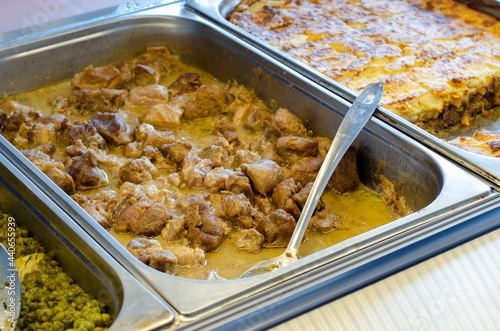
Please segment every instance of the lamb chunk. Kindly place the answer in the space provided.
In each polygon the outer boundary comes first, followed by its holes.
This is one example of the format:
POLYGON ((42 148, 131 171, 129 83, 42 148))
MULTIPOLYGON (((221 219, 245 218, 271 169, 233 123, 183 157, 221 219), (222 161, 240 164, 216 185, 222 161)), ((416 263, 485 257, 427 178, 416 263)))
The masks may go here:
POLYGON ((181 266, 196 268, 202 267, 205 263, 205 255, 204 251, 200 248, 196 247, 192 248, 190 247, 175 245, 176 246, 171 245, 168 249, 170 251, 177 257, 178 265, 181 266))
POLYGON ((209 189, 211 193, 216 193, 226 188, 226 182, 229 176, 235 172, 233 171, 222 167, 218 167, 211 170, 206 174, 204 181, 204 186, 209 189))
POLYGON ((223 148, 230 154, 234 153, 233 152, 233 148, 229 142, 228 143, 227 139, 222 136, 217 136, 214 140, 212 144, 215 145, 219 146, 223 148))
POLYGON ((126 60, 123 60, 121 63, 116 66, 119 71, 122 78, 123 84, 125 84, 129 82, 132 78, 132 73, 128 64, 126 60))
POLYGON ((252 188, 250 182, 249 178, 243 174, 234 173, 229 175, 225 183, 226 190, 233 193, 238 194, 243 193, 246 197, 252 201, 254 196, 252 188))
POLYGON ((165 177, 167 180, 168 185, 175 187, 179 187, 180 183, 181 183, 180 176, 178 173, 173 173, 165 177))
POLYGON ((134 75, 136 84, 140 86, 144 86, 154 84, 158 84, 160 80, 161 76, 161 73, 145 65, 140 64, 136 64, 134 70, 134 75))
POLYGON ((161 250, 163 251, 153 253, 150 257, 149 266, 159 271, 164 272, 168 274, 175 275, 177 271, 177 257, 172 253, 167 250, 161 250))
POLYGON ((275 203, 278 209, 282 209, 293 216, 297 221, 300 216, 301 211, 300 210, 296 203, 292 198, 295 194, 299 192, 302 187, 300 183, 296 183, 293 178, 288 178, 276 186, 273 191, 272 198, 275 203))
POLYGON ((33 108, 29 106, 13 100, 7 100, 0 103, 0 109, 4 111, 5 112, 7 116, 11 116, 16 110, 19 111, 34 112, 33 108))
POLYGON ((153 125, 157 129, 165 130, 168 129, 179 129, 180 127, 181 118, 183 114, 183 110, 179 108, 172 106, 168 104, 159 104, 153 106, 145 113, 138 118, 141 123, 147 123, 153 125))
POLYGON ((94 90, 83 89, 74 91, 68 96, 68 103, 70 107, 80 114, 83 115, 100 112, 117 112, 123 103, 128 93, 127 91, 123 90, 106 89, 94 90))
POLYGON ((317 156, 318 152, 318 144, 317 140, 310 138, 306 138, 290 136, 281 137, 276 140, 276 148, 278 153, 287 163, 292 164, 305 157, 313 157, 317 156))
POLYGON ((266 128, 270 126, 271 122, 272 122, 273 116, 269 110, 260 108, 251 109, 244 123, 244 127, 252 131, 261 131, 266 128))
POLYGON ((265 237, 255 229, 251 228, 252 229, 243 229, 236 237, 235 245, 238 249, 249 252, 254 253, 258 253, 262 247, 265 241, 265 237))
POLYGON ((309 222, 308 227, 316 231, 319 231, 325 233, 329 232, 337 228, 340 224, 340 218, 334 212, 329 209, 324 209, 316 212, 311 218, 309 222))
POLYGON ((30 143, 36 146, 47 145, 52 145, 56 143, 56 137, 54 127, 55 126, 51 123, 48 124, 36 123, 32 130, 30 131, 29 136, 30 143))
POLYGON ((160 234, 166 223, 173 216, 165 205, 158 203, 154 203, 152 204, 144 200, 142 200, 127 207, 118 215, 116 224, 115 225, 115 230, 119 232, 125 232, 130 231, 136 235, 152 237, 160 234))
POLYGON ((188 229, 187 236, 195 246, 199 247, 206 252, 213 250, 221 245, 223 233, 215 217, 209 204, 205 199, 208 199, 208 195, 190 195, 182 198, 178 201, 178 205, 184 214, 184 218, 188 229))
POLYGON ((206 147, 197 155, 201 158, 204 159, 208 159, 213 162, 212 163, 213 167, 222 167, 226 165, 227 164, 228 152, 223 148, 219 146, 215 145, 211 145, 206 147))
POLYGON ((52 168, 47 172, 47 176, 59 187, 66 193, 69 195, 73 194, 75 190, 75 185, 73 180, 71 176, 67 173, 57 168, 52 168))
POLYGON ((197 91, 197 90, 202 84, 199 78, 199 74, 195 73, 182 73, 169 87, 169 89, 174 91, 174 95, 181 95, 185 93, 189 93, 197 91))
POLYGON ((115 210, 116 204, 116 195, 114 191, 107 189, 103 189, 97 193, 89 196, 84 196, 79 194, 75 194, 71 196, 88 214, 102 226, 107 229, 109 228, 112 221, 115 210))
MULTIPOLYGON (((293 200, 297 202, 301 209, 302 208, 303 208, 306 202, 312 188, 313 184, 313 182, 308 182, 299 192, 292 196, 293 200)), ((320 199, 317 204, 316 209, 319 210, 323 209, 325 206, 325 204, 321 198, 320 199)))
POLYGON ((281 136, 292 136, 305 137, 307 133, 307 130, 303 123, 301 119, 296 116, 286 108, 281 108, 276 111, 271 124, 274 129, 280 132, 281 136))
POLYGON ((127 144, 131 142, 133 137, 133 132, 129 125, 125 121, 123 117, 116 113, 98 113, 93 115, 89 118, 89 122, 95 127, 100 135, 109 143, 117 145, 123 145, 127 144))
POLYGON ((252 102, 244 102, 243 100, 237 99, 230 103, 226 109, 227 113, 231 115, 233 115, 232 118, 232 122, 235 127, 239 127, 243 126, 252 106, 252 102))
POLYGON ((0 108, 0 128, 2 127, 5 122, 7 118, 7 113, 0 108))
POLYGON ((327 138, 325 137, 314 137, 314 138, 318 143, 318 152, 317 156, 325 158, 330 148, 332 142, 327 138))
POLYGON ((93 153, 89 151, 81 156, 72 158, 69 166, 67 171, 74 181, 76 189, 83 190, 92 189, 104 186, 108 184, 108 179, 105 171, 101 169, 97 166, 97 161, 93 153))
POLYGON ((158 171, 152 163, 145 157, 138 159, 134 159, 129 161, 122 166, 119 170, 119 177, 122 182, 129 182, 137 184, 152 180, 158 176, 158 171))
POLYGON ((156 132, 155 128, 150 124, 144 123, 137 126, 134 131, 135 140, 138 141, 144 141, 146 134, 151 132, 152 133, 156 132))
POLYGON ((130 90, 129 95, 127 102, 131 107, 149 107, 160 104, 165 104, 168 100, 169 96, 168 91, 163 85, 155 84, 135 87, 130 90))
POLYGON ((40 117, 39 122, 43 124, 52 124, 56 132, 62 130, 63 126, 68 120, 66 116, 62 114, 51 114, 51 115, 40 117))
POLYGON ((138 238, 130 241, 127 245, 127 250, 138 259, 142 262, 148 265, 150 261, 150 257, 155 253, 163 251, 161 244, 157 240, 153 239, 142 238, 138 238))
POLYGON ((266 237, 266 247, 286 247, 292 235, 296 225, 295 218, 281 209, 277 209, 277 210, 271 213, 267 216, 258 219, 257 230, 261 233, 266 237))
POLYGON ((140 151, 139 156, 140 158, 145 157, 149 159, 152 163, 156 162, 158 160, 163 157, 161 153, 156 147, 150 146, 146 146, 140 151))
POLYGON ((200 118, 204 118, 222 114, 225 110, 228 97, 228 93, 219 86, 214 84, 215 85, 202 85, 197 91, 194 100, 194 104, 189 104, 185 106, 184 118, 187 120, 192 120, 200 118))
POLYGON ((64 139, 68 145, 75 144, 79 139, 85 147, 96 149, 106 150, 106 143, 103 137, 99 134, 94 126, 90 124, 85 124, 81 125, 68 123, 65 126, 64 139))
POLYGON ((31 162, 36 166, 43 172, 47 174, 49 170, 53 168, 57 168, 63 171, 65 170, 64 165, 60 162, 55 162, 51 160, 49 155, 38 150, 21 150, 20 152, 31 162))
POLYGON ((110 89, 118 89, 122 86, 124 82, 120 72, 118 69, 110 65, 99 67, 94 67, 91 65, 81 72, 75 75, 71 81, 73 86, 80 89, 97 90, 105 88, 110 89))
POLYGON ((142 65, 147 66, 160 74, 160 76, 166 75, 170 75, 172 73, 172 69, 177 65, 179 61, 177 56, 172 55, 166 47, 160 46, 162 47, 147 47, 146 52, 137 57, 133 62, 134 67, 138 65, 142 65))
POLYGON ((276 209, 269 198, 259 198, 256 203, 255 205, 263 214, 268 215, 276 209))
POLYGON ((290 169, 290 176, 303 185, 305 185, 310 182, 314 182, 318 172, 320 169, 325 158, 317 157, 305 157, 294 164, 290 169))
POLYGON ((11 133, 20 131, 20 130, 23 125, 30 128, 34 125, 36 120, 38 120, 41 116, 41 114, 29 108, 24 108, 22 109, 15 109, 12 114, 5 119, 2 129, 3 132, 11 133))
POLYGON ((394 184, 389 181, 385 176, 381 175, 380 178, 381 182, 380 185, 384 193, 383 198, 383 202, 388 205, 392 216, 398 218, 414 213, 411 209, 407 204, 406 199, 403 197, 398 195, 394 184))
POLYGON ((230 194, 226 195, 222 198, 221 205, 222 211, 225 217, 231 220, 236 226, 244 228, 249 228, 253 226, 253 221, 251 217, 252 210, 252 206, 248 198, 242 193, 238 194, 230 194))
POLYGON ((348 192, 352 189, 357 185, 359 181, 359 177, 357 167, 357 155, 355 147, 351 146, 346 152, 339 163, 331 178, 330 182, 340 193, 344 193, 348 192))
POLYGON ((161 238, 167 242, 167 243, 181 240, 185 231, 185 222, 184 218, 180 217, 175 217, 177 218, 173 218, 167 222, 161 233, 161 238))
POLYGON ((54 154, 55 150, 55 148, 53 144, 49 144, 51 145, 44 145, 38 146, 30 150, 37 151, 39 151, 40 152, 48 155, 51 156, 54 154))
POLYGON ((233 163, 232 167, 237 168, 244 164, 254 163, 262 159, 261 158, 257 153, 248 150, 242 149, 236 149, 235 148, 236 152, 234 156, 233 163))
POLYGON ((162 145, 160 149, 164 155, 177 165, 179 165, 183 162, 186 157, 190 152, 193 146, 187 142, 179 141, 174 143, 162 145))
POLYGON ((128 144, 124 147, 123 154, 126 158, 138 158, 140 157, 142 144, 141 142, 133 142, 128 144))
POLYGON ((236 128, 234 124, 226 117, 222 117, 221 119, 217 121, 214 131, 212 131, 212 134, 216 135, 220 134, 224 134, 225 131, 236 131, 236 128))
POLYGON ((145 135, 143 143, 143 148, 146 146, 152 146, 156 148, 161 148, 162 145, 175 143, 176 139, 174 133, 171 131, 166 131, 158 132, 154 131, 156 132, 149 132, 145 133, 145 135))
POLYGON ((204 180, 206 175, 212 168, 212 162, 207 159, 201 159, 194 154, 193 152, 189 152, 185 158, 183 164, 181 172, 181 178, 189 187, 202 189, 204 186, 204 180))
POLYGON ((283 168, 282 168, 275 162, 270 160, 264 159, 265 160, 260 160, 251 164, 245 164, 241 167, 246 172, 252 183, 255 190, 262 195, 266 195, 266 193, 270 192, 283 180, 284 174, 283 168))

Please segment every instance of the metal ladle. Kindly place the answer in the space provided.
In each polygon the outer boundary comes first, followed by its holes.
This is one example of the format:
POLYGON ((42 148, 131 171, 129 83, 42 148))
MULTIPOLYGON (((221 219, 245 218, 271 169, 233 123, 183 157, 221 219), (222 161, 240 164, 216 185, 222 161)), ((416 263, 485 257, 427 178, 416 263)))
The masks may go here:
POLYGON ((299 247, 310 219, 323 192, 329 180, 344 154, 358 135, 370 118, 377 106, 383 93, 383 86, 380 82, 371 84, 357 97, 345 116, 337 132, 329 150, 321 167, 305 204, 285 252, 273 259, 261 261, 243 273, 239 278, 243 278, 255 276, 285 266, 299 259, 298 254, 299 247))

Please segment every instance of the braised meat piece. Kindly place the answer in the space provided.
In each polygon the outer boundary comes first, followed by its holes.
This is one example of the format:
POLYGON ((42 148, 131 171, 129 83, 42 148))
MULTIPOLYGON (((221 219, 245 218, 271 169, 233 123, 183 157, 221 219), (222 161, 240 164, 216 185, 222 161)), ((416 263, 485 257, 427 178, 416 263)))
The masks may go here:
POLYGON ((290 169, 289 176, 295 179, 295 180, 303 185, 305 185, 310 182, 314 182, 318 172, 320 169, 325 158, 319 157, 306 157, 294 163, 290 169))
POLYGON ((234 171, 222 167, 218 167, 209 171, 206 175, 204 181, 204 186, 209 189, 211 193, 216 193, 226 188, 226 182, 229 176, 235 173, 234 171))
POLYGON ((89 148, 96 149, 106 149, 106 143, 103 137, 99 134, 94 126, 90 124, 78 124, 66 123, 65 128, 63 135, 65 141, 67 145, 71 145, 75 144, 80 139, 84 146, 89 148))
POLYGON ((140 86, 144 86, 154 84, 158 84, 160 80, 161 76, 161 73, 145 65, 140 64, 136 64, 134 68, 134 75, 136 84, 140 86))
POLYGON ((381 175, 380 178, 380 185, 384 193, 383 198, 383 202, 388 205, 390 209, 391 215, 397 218, 403 217, 413 213, 412 209, 408 205, 406 200, 404 197, 397 194, 396 188, 393 183, 390 182, 385 176, 381 175))
POLYGON ((152 180, 158 176, 158 171, 148 158, 144 157, 138 159, 133 159, 124 164, 119 170, 119 177, 122 182, 129 182, 137 184, 152 180))
POLYGON ((330 182, 340 193, 344 193, 348 192, 352 189, 357 185, 359 181, 359 177, 357 167, 357 153, 355 147, 351 146, 346 152, 341 160, 338 165, 331 178, 330 182))
POLYGON ((21 150, 21 153, 29 160, 38 168, 44 173, 47 174, 51 169, 56 168, 62 171, 66 170, 63 164, 64 163, 52 161, 49 155, 38 150, 21 150))
POLYGON ((174 254, 177 258, 177 262, 179 266, 184 266, 188 267, 197 268, 202 267, 205 263, 205 252, 201 248, 197 247, 193 248, 179 245, 173 245, 168 247, 168 250, 174 254))
POLYGON ((292 235, 295 228, 296 224, 294 217, 281 209, 277 209, 277 210, 271 213, 267 216, 259 218, 257 221, 258 223, 256 229, 266 237, 266 247, 286 247, 292 235))
POLYGON ((83 71, 75 75, 71 81, 72 85, 80 89, 97 90, 106 88, 107 89, 118 89, 124 84, 123 78, 119 70, 113 66, 109 65, 100 67, 94 67, 91 65, 83 70, 83 71))
POLYGON ((159 271, 174 275, 177 273, 177 257, 172 253, 167 250, 161 250, 163 251, 152 253, 154 254, 150 255, 149 266, 159 271))
POLYGON ((33 127, 35 121, 42 117, 40 113, 35 111, 30 108, 23 108, 21 109, 14 109, 11 115, 6 118, 3 124, 2 131, 8 133, 17 132, 23 127, 33 127))
POLYGON ((68 97, 68 103, 70 107, 80 114, 83 115, 99 112, 117 112, 123 103, 128 93, 124 90, 107 89, 93 90, 84 89, 73 91, 68 97))
POLYGON ((161 244, 157 240, 153 239, 141 238, 130 240, 127 245, 127 250, 138 259, 145 264, 149 265, 151 255, 155 253, 163 251, 161 244))
POLYGON ((273 114, 269 110, 260 108, 252 109, 249 112, 247 117, 244 123, 244 127, 252 131, 261 131, 265 128, 270 126, 273 118, 273 114))
MULTIPOLYGON (((309 182, 297 193, 292 196, 293 200, 296 201, 300 208, 303 208, 311 191, 313 184, 313 182, 309 182)), ((317 202, 316 209, 319 210, 325 208, 325 205, 324 201, 320 198, 321 199, 317 202)))
POLYGON ((115 192, 111 190, 105 189, 95 194, 89 196, 85 196, 78 194, 71 195, 74 200, 95 220, 102 226, 106 229, 110 227, 115 209, 116 205, 115 192))
POLYGON ((180 141, 174 142, 176 143, 166 144, 161 146, 161 152, 173 162, 178 165, 182 163, 186 157, 190 152, 192 148, 192 145, 186 142, 180 141))
POLYGON ((185 105, 184 114, 184 118, 187 120, 191 120, 213 116, 222 114, 225 110, 229 96, 227 92, 217 85, 202 85, 197 91, 194 99, 194 103, 189 103, 185 105))
POLYGON ((56 143, 56 134, 53 123, 44 124, 40 123, 36 123, 32 129, 29 133, 29 143, 35 146, 52 145, 56 143))
POLYGON ((146 52, 137 57, 133 62, 134 67, 140 65, 148 67, 158 73, 160 77, 164 75, 168 75, 172 73, 173 68, 175 68, 179 62, 178 57, 172 55, 166 47, 159 46, 161 47, 147 47, 146 52))
POLYGON ((168 129, 179 129, 180 127, 181 118, 183 114, 183 110, 179 108, 172 106, 168 104, 159 104, 153 106, 145 113, 139 117, 140 123, 147 123, 153 125, 157 129, 167 130, 168 129))
POLYGON ((202 84, 199 78, 199 74, 195 73, 182 73, 177 79, 177 80, 172 83, 169 87, 170 90, 174 91, 174 95, 181 95, 187 93, 195 92, 202 84))
POLYGON ((183 162, 181 173, 181 178, 189 187, 196 188, 200 189, 204 187, 204 180, 206 175, 212 168, 212 162, 207 159, 201 159, 192 152, 189 152, 186 156, 183 162))
POLYGON ((125 232, 130 231, 136 235, 152 237, 160 234, 167 221, 173 216, 164 204, 156 203, 152 204, 144 200, 142 200, 125 208, 118 216, 115 226, 115 230, 119 232, 125 232))
POLYGON ((156 132, 149 132, 145 133, 143 143, 143 147, 150 146, 157 148, 161 148, 162 145, 175 143, 176 139, 174 133, 171 131, 164 131, 160 132, 154 131, 156 132))
POLYGON ((281 108, 276 111, 271 124, 273 128, 279 132, 283 136, 292 136, 305 137, 307 133, 307 130, 303 123, 301 119, 296 116, 286 108, 281 108))
POLYGON ((5 100, 0 103, 0 110, 1 110, 6 113, 7 117, 13 114, 16 110, 20 111, 21 110, 28 111, 26 112, 34 111, 33 107, 24 104, 13 100, 5 100))
POLYGON ((272 198, 274 202, 279 209, 282 209, 293 216, 297 221, 300 216, 301 212, 297 204, 293 198, 293 196, 299 192, 302 187, 301 183, 296 183, 293 178, 288 178, 276 186, 273 191, 272 198))
POLYGON ((104 186, 108 184, 108 179, 105 171, 99 168, 97 164, 97 161, 93 153, 89 151, 80 156, 75 157, 71 159, 70 164, 67 171, 74 181, 76 189, 83 190, 92 189, 104 186))
POLYGON ((139 125, 134 129, 134 136, 136 141, 142 141, 145 139, 145 135, 148 133, 152 132, 152 133, 156 132, 155 128, 151 125, 146 123, 143 123, 139 125))
POLYGON ((43 124, 52 124, 54 129, 56 132, 61 130, 66 122, 68 122, 68 118, 65 115, 61 114, 50 114, 52 115, 44 116, 39 118, 39 122, 43 124))
POLYGON ((246 172, 252 183, 255 190, 259 193, 264 195, 268 192, 270 192, 282 181, 284 176, 284 172, 282 168, 275 162, 270 160, 264 159, 265 160, 260 160, 251 164, 246 164, 242 165, 242 169, 246 172))
POLYGON ((252 218, 251 217, 253 207, 249 199, 242 193, 238 194, 228 194, 223 197, 221 203, 222 211, 225 217, 231 220, 238 226, 245 228, 249 228, 253 226, 252 218))
POLYGON ((127 104, 133 107, 150 107, 159 104, 165 104, 168 100, 169 97, 167 88, 162 85, 156 84, 151 85, 134 87, 130 90, 128 99, 127 104))
POLYGON ((340 218, 334 212, 329 209, 324 209, 316 212, 311 218, 308 224, 308 227, 316 231, 319 231, 324 233, 329 232, 337 228, 340 224, 340 218))
POLYGON ((262 247, 265 241, 265 237, 255 229, 251 228, 252 229, 244 229, 239 232, 236 236, 235 246, 239 249, 245 251, 253 253, 258 253, 262 247))
POLYGON ((59 187, 66 193, 69 195, 73 194, 75 191, 75 185, 73 180, 71 176, 67 173, 58 168, 52 168, 47 172, 47 176, 59 187))
POLYGON ((128 143, 132 141, 133 132, 129 125, 125 121, 122 116, 117 113, 96 113, 89 118, 89 122, 96 128, 98 133, 109 143, 117 145, 123 145, 128 143))
POLYGON ((185 230, 185 221, 183 217, 176 217, 171 219, 170 219, 166 224, 161 233, 161 237, 168 243, 171 242, 175 242, 181 240, 184 236, 185 230))
POLYGON ((237 194, 242 193, 251 201, 253 201, 254 194, 250 183, 250 179, 242 173, 235 172, 235 173, 229 175, 225 183, 226 191, 237 194))
POLYGON ((310 138, 306 138, 291 136, 287 136, 285 137, 281 137, 276 140, 276 148, 278 153, 286 163, 292 164, 306 157, 312 157, 317 156, 318 152, 318 141, 314 139, 310 138))
POLYGON ((202 249, 206 252, 213 250, 221 245, 223 233, 216 219, 213 214, 211 207, 207 201, 209 195, 190 195, 182 198, 178 201, 178 205, 183 213, 187 228, 188 228, 187 235, 191 242, 202 249))
POLYGON ((208 159, 212 162, 212 166, 215 167, 224 167, 228 162, 228 153, 225 149, 220 146, 215 145, 211 145, 206 147, 197 155, 201 158, 204 159, 208 159))

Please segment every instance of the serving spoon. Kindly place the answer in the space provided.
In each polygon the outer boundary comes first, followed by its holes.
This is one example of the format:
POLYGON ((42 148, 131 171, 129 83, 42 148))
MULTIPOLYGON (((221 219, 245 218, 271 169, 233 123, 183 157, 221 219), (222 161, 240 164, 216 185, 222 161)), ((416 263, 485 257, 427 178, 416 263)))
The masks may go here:
POLYGON ((261 261, 243 273, 239 278, 246 278, 262 274, 289 264, 299 259, 298 254, 299 247, 310 219, 322 194, 324 189, 342 157, 368 121, 376 108, 379 102, 383 92, 383 85, 380 83, 372 83, 357 97, 345 116, 339 127, 328 152, 315 180, 285 252, 273 259, 261 261))

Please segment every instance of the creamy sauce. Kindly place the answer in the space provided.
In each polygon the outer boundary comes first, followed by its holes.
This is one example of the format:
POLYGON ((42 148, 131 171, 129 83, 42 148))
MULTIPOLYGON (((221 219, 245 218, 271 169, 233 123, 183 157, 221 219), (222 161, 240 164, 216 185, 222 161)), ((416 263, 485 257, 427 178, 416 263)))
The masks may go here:
MULTIPOLYGON (((390 213, 388 207, 383 203, 380 195, 362 184, 358 184, 354 190, 346 195, 333 192, 324 193, 323 199, 327 208, 332 209, 341 219, 341 224, 337 229, 327 233, 316 232, 308 229, 300 249, 300 256, 306 256, 347 239, 390 222, 395 219, 390 213)), ((264 248, 258 253, 250 253, 237 249, 234 244, 236 235, 239 230, 233 230, 229 237, 225 239, 220 247, 214 251, 206 254, 206 265, 201 268, 195 268, 179 267, 177 276, 189 278, 203 278, 206 273, 212 270, 225 279, 232 279, 237 277, 256 262, 274 257, 282 253, 285 248, 264 248)), ((67 97, 71 92, 72 88, 70 81, 67 81, 10 97, 15 100, 31 106, 45 115, 51 114, 53 108, 51 101, 59 96, 67 97)), ((186 140, 192 144, 194 150, 198 151, 211 144, 215 137, 211 133, 215 124, 220 117, 214 117, 189 122, 183 121, 179 130, 172 130, 177 138, 186 140)), ((145 109, 129 109, 125 107, 119 112, 130 125, 137 126, 138 122, 137 118, 145 109)), ((110 232, 125 248, 130 240, 138 237, 132 233, 118 233, 111 227, 110 232)), ((202 82, 206 84, 217 82, 211 76, 195 68, 182 67, 181 72, 195 72, 200 73, 202 82)), ((250 143, 258 139, 261 133, 252 133, 240 128, 236 133, 246 142, 250 143)), ((118 171, 104 168, 107 172, 110 184, 105 187, 117 191, 118 171)), ((109 153, 123 159, 123 147, 108 147, 109 153)), ((174 74, 161 82, 167 87, 178 75, 174 74)), ((100 189, 76 192, 80 194, 89 195, 97 193, 100 189)), ((200 192, 192 189, 180 189, 180 193, 189 194, 200 192)), ((58 161, 64 161, 64 153, 58 153, 54 158, 58 161)), ((85 118, 76 116, 67 116, 72 121, 85 118)), ((167 244, 158 236, 156 239, 165 246, 167 244)), ((169 171, 160 171, 160 176, 169 174, 169 171)))

